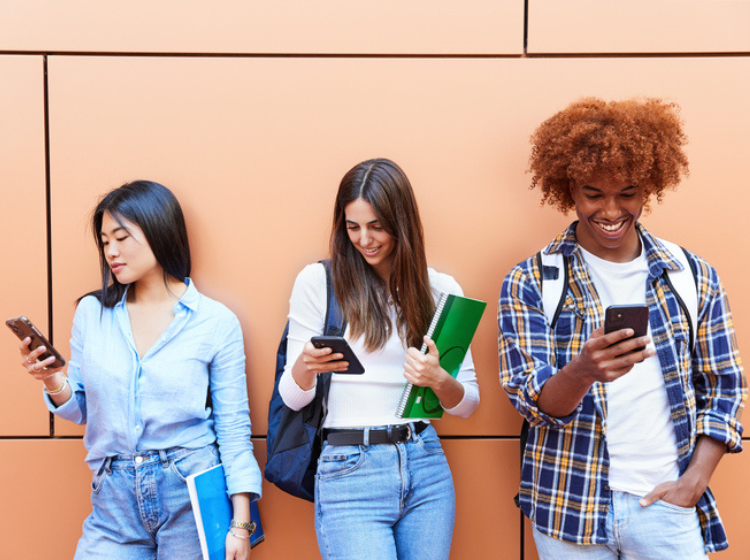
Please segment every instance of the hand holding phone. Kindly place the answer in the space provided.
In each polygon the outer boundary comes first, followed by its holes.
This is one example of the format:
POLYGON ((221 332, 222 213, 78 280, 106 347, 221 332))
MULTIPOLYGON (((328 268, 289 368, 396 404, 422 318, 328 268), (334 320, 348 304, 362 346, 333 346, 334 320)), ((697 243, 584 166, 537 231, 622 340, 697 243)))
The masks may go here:
POLYGON ((53 356, 55 357, 55 361, 45 367, 45 369, 57 369, 63 367, 66 362, 60 353, 55 349, 41 332, 24 316, 20 316, 6 320, 6 324, 16 335, 22 341, 28 337, 31 341, 28 347, 30 352, 41 346, 45 346, 45 351, 40 354, 37 359, 42 361, 53 356))
MULTIPOLYGON (((634 331, 634 335, 622 340, 617 344, 631 339, 646 336, 648 332, 648 324, 649 314, 648 307, 644 305, 614 305, 608 307, 605 312, 605 319, 604 330, 606 334, 620 330, 629 328, 634 331)), ((645 347, 640 347, 626 353, 641 352, 645 347)))
POLYGON ((346 340, 342 337, 332 336, 317 336, 311 338, 311 342, 315 348, 322 348, 326 347, 331 348, 332 353, 339 353, 343 354, 342 360, 349 363, 348 369, 344 371, 336 371, 337 374, 362 374, 366 371, 356 356, 346 340))

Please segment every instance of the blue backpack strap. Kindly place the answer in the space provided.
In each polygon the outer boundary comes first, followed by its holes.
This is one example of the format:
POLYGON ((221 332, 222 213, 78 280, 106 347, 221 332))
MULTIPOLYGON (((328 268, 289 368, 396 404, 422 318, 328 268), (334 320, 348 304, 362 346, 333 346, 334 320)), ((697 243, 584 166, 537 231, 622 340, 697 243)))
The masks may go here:
POLYGON ((343 336, 346 329, 346 320, 343 315, 343 312, 336 297, 330 267, 330 259, 318 261, 325 267, 326 281, 327 306, 324 324, 324 334, 328 336, 343 336))

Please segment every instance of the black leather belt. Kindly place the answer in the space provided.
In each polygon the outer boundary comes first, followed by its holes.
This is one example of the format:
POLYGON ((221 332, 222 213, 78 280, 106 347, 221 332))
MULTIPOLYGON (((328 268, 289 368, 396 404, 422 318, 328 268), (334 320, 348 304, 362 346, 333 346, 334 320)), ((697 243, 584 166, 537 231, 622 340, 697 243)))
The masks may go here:
MULTIPOLYGON (((369 444, 398 443, 403 443, 409 441, 412 436, 412 424, 405 424, 401 425, 394 425, 383 428, 369 429, 369 444)), ((364 429, 330 429, 324 431, 324 440, 331 445, 364 445, 364 429)), ((413 424, 414 428, 414 434, 419 434, 426 428, 428 424, 423 422, 417 422, 413 424)))

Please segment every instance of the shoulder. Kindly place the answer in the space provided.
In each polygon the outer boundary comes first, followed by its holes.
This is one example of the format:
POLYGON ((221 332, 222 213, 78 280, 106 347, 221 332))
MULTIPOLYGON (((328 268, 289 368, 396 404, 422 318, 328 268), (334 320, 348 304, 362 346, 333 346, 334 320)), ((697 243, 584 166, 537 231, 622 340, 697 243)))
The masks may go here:
POLYGON ((239 328, 239 320, 234 312, 222 303, 214 299, 203 294, 196 289, 194 293, 189 295, 191 301, 186 306, 193 307, 195 315, 198 319, 198 323, 203 325, 208 324, 213 325, 213 329, 218 330, 239 328))
POLYGON ((93 317, 100 317, 102 314, 102 309, 104 314, 112 312, 111 308, 104 308, 96 295, 90 294, 83 297, 77 304, 75 312, 75 320, 78 321, 87 319, 93 317))
POLYGON ((463 291, 461 287, 454 277, 445 273, 439 272, 432 268, 428 268, 428 276, 432 289, 438 292, 446 292, 452 294, 463 295, 463 291))
POLYGON ((310 286, 314 287, 319 286, 325 286, 326 278, 325 267, 322 262, 317 262, 306 265, 298 274, 295 283, 295 287, 310 286))

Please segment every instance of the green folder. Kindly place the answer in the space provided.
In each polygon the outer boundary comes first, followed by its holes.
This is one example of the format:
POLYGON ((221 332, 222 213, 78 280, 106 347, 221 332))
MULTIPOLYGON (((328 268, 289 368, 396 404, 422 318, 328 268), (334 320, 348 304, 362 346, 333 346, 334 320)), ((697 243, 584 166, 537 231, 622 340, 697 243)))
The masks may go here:
MULTIPOLYGON (((440 366, 452 376, 456 377, 475 333, 484 310, 487 304, 485 302, 456 295, 443 293, 438 303, 434 317, 426 334, 435 342, 440 355, 440 366)), ((400 418, 440 418, 444 413, 438 398, 430 388, 417 386, 407 383, 396 411, 396 416, 400 418)), ((425 343, 420 350, 424 353, 428 351, 425 343)))

